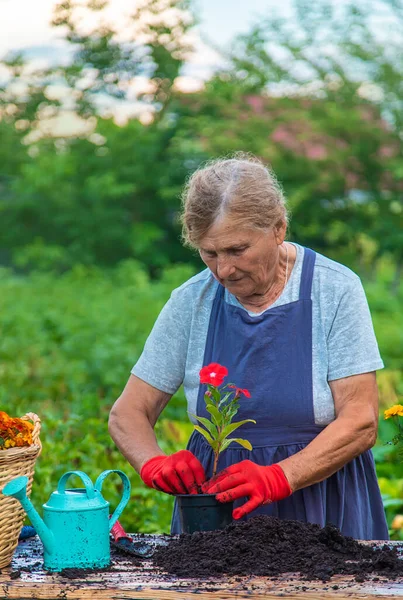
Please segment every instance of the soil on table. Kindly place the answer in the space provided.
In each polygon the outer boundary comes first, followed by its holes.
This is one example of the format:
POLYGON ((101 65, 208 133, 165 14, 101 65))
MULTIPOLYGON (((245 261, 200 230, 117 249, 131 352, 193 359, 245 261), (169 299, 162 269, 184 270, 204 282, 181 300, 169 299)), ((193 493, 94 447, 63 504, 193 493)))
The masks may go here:
POLYGON ((232 523, 225 530, 184 534, 172 540, 167 545, 156 550, 153 560, 156 565, 169 573, 188 578, 213 577, 223 575, 234 575, 277 576, 283 573, 299 573, 304 580, 316 580, 329 581, 334 574, 354 575, 356 581, 362 582, 369 576, 379 575, 392 580, 403 575, 403 560, 399 556, 399 550, 388 546, 386 542, 382 547, 363 544, 349 537, 342 535, 338 529, 331 524, 323 528, 317 525, 265 516, 257 516, 245 522, 232 523))
POLYGON ((58 574, 63 577, 70 579, 80 579, 89 575, 93 575, 99 573, 111 571, 111 566, 101 568, 65 568, 61 570, 58 574))

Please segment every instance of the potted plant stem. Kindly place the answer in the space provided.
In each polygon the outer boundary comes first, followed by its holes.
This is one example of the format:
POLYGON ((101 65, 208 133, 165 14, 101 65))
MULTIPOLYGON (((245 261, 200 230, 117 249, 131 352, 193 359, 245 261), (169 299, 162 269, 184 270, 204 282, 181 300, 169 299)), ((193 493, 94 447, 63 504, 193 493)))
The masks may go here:
MULTIPOLYGON (((204 397, 204 399, 210 418, 202 417, 189 413, 200 423, 194 427, 206 440, 212 449, 214 457, 212 477, 216 475, 219 455, 228 448, 231 443, 237 443, 248 450, 252 450, 252 446, 247 439, 229 437, 235 430, 246 423, 257 423, 251 419, 234 422, 233 420, 239 409, 239 401, 242 395, 250 399, 249 390, 240 388, 231 383, 223 384, 224 378, 229 374, 225 367, 216 363, 211 363, 200 370, 200 383, 208 385, 204 397)), ((221 503, 217 501, 214 494, 187 494, 177 496, 178 506, 182 532, 191 533, 195 531, 206 531, 225 528, 232 520, 233 503, 221 503)))

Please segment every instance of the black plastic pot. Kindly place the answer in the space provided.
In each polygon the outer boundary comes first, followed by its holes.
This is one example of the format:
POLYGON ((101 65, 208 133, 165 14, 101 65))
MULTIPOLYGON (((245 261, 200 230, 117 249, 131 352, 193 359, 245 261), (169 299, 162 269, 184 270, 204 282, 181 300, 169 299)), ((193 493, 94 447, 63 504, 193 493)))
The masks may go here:
POLYGON ((193 495, 180 495, 176 496, 182 533, 192 533, 198 531, 210 531, 219 529, 223 529, 232 522, 232 518, 233 502, 223 503, 217 501, 214 494, 195 494, 193 495))

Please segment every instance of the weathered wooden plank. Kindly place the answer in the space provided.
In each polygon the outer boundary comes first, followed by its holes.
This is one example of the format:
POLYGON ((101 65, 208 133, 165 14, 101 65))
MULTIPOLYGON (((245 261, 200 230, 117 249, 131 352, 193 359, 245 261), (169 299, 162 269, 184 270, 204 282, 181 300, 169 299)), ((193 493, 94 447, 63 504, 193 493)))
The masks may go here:
POLYGON ((320 584, 301 586, 301 581, 297 585, 291 581, 285 581, 278 583, 272 583, 268 580, 264 581, 252 579, 237 587, 228 584, 220 589, 216 589, 211 586, 206 588, 193 586, 187 589, 180 581, 172 585, 171 589, 163 589, 159 587, 155 589, 139 585, 126 589, 122 584, 117 588, 102 587, 98 584, 60 582, 50 583, 32 583, 27 587, 24 581, 12 581, 8 583, 0 583, 0 599, 25 599, 34 598, 38 600, 54 600, 62 598, 68 600, 91 600, 97 598, 101 600, 123 600, 127 599, 136 600, 156 599, 165 600, 194 600, 195 596, 202 600, 231 600, 243 598, 257 598, 261 600, 272 600, 286 597, 290 600, 314 600, 329 599, 338 600, 361 600, 377 598, 384 598, 388 600, 402 599, 403 593, 403 584, 396 583, 386 586, 362 584, 349 584, 344 580, 337 579, 339 590, 333 590, 334 581, 330 587, 320 584))
MULTIPOLYGON (((157 571, 150 561, 145 561, 141 567, 136 566, 123 555, 115 556, 111 570, 103 572, 90 573, 77 579, 69 579, 58 574, 47 573, 42 567, 42 546, 36 538, 18 546, 11 567, 2 570, 0 577, 0 599, 20 599, 56 600, 62 598, 68 600, 91 600, 96 598, 102 600, 154 600, 194 600, 195 596, 201 600, 232 600, 244 598, 266 600, 285 597, 291 600, 320 600, 329 598, 335 600, 360 600, 376 598, 385 598, 392 600, 403 597, 403 578, 399 581, 389 581, 383 578, 375 582, 367 581, 361 584, 354 581, 352 577, 334 576, 330 583, 302 581, 297 575, 289 574, 279 578, 233 577, 207 580, 181 579, 157 571)), ((158 536, 150 536, 150 540, 158 544, 158 536)))

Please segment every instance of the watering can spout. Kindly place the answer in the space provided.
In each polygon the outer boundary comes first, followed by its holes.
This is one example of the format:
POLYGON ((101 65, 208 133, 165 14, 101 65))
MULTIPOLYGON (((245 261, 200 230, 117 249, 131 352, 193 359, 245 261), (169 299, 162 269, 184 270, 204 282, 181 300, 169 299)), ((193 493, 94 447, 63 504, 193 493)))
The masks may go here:
POLYGON ((28 517, 35 528, 46 550, 50 555, 55 551, 55 540, 52 531, 47 527, 42 519, 35 509, 27 494, 27 490, 28 478, 25 476, 20 476, 7 483, 2 490, 3 495, 13 497, 20 502, 28 517))

